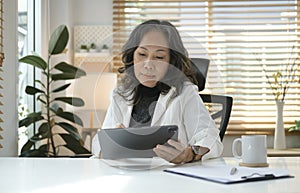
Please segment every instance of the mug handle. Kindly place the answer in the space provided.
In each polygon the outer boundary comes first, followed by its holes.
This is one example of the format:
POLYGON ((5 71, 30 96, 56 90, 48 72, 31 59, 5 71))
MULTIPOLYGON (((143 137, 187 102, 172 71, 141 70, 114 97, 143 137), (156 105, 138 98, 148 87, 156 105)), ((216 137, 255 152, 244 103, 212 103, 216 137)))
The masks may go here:
POLYGON ((234 157, 238 159, 241 159, 241 155, 238 155, 236 148, 238 142, 239 144, 239 142, 242 143, 242 142, 241 138, 237 138, 233 141, 232 148, 232 152, 234 157))

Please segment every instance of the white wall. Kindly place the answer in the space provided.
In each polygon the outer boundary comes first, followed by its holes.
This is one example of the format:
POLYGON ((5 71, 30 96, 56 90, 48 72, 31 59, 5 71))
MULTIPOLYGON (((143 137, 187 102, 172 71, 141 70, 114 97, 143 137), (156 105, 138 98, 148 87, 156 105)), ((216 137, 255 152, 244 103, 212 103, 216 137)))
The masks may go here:
POLYGON ((0 149, 0 157, 5 156, 17 156, 17 127, 18 123, 17 110, 17 69, 18 65, 17 58, 18 53, 17 52, 17 0, 3 0, 4 12, 4 29, 3 40, 5 57, 3 65, 3 71, 1 74, 4 80, 0 84, 4 87, 1 91, 3 97, 1 100, 4 105, 0 107, 4 114, 0 117, 5 121, 1 125, 4 131, 0 132, 4 139, 0 141, 4 148, 0 149))
POLYGON ((72 2, 72 11, 73 25, 111 25, 112 23, 112 0, 71 0, 72 2))

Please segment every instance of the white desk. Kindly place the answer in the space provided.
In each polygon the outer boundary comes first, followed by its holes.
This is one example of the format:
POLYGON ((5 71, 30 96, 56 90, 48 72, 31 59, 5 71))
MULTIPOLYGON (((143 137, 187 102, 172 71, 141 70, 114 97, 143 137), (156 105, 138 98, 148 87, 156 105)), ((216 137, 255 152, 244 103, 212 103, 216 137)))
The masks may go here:
MULTIPOLYGON (((152 170, 137 171, 133 171, 115 168, 109 166, 101 160, 82 158, 62 158, 58 159, 52 158, 0 158, 0 193, 6 193, 33 192, 33 193, 74 192, 103 192, 116 193, 120 192, 141 193, 158 193, 163 192, 178 193, 201 192, 228 193, 233 192, 254 193, 283 193, 300 192, 299 184, 300 180, 300 157, 290 157, 282 158, 273 157, 268 159, 271 168, 287 168, 295 178, 282 179, 229 185, 225 185, 193 178, 163 172, 164 167, 160 167, 152 170)), ((237 165, 236 159, 231 158, 210 160, 211 162, 224 163, 231 165, 237 165)))

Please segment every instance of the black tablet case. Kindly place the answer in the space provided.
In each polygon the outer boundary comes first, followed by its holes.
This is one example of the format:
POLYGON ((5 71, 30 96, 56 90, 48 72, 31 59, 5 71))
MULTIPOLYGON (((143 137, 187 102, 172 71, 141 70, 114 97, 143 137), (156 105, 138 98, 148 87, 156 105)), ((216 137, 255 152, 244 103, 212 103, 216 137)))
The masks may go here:
POLYGON ((133 158, 149 158, 157 156, 152 149, 158 144, 165 144, 169 139, 173 139, 177 140, 178 136, 178 127, 175 125, 165 125, 163 126, 156 126, 136 128, 122 128, 100 129, 98 132, 98 136, 101 148, 101 155, 103 159, 110 159, 133 158))

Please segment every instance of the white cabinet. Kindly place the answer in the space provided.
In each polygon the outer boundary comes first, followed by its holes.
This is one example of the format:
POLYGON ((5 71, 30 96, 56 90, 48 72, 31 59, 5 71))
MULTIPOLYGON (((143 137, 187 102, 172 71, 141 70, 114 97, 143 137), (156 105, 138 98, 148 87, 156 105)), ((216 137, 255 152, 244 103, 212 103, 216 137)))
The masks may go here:
POLYGON ((79 67, 83 69, 88 72, 107 72, 111 71, 112 67, 112 60, 113 58, 111 54, 109 53, 92 53, 86 52, 88 53, 75 53, 74 58, 74 62, 75 66, 79 67))

